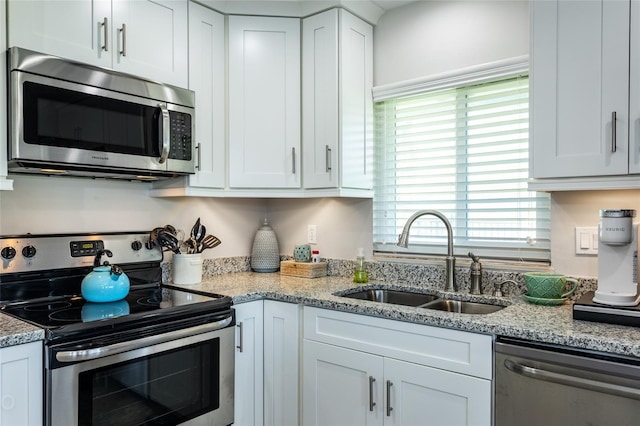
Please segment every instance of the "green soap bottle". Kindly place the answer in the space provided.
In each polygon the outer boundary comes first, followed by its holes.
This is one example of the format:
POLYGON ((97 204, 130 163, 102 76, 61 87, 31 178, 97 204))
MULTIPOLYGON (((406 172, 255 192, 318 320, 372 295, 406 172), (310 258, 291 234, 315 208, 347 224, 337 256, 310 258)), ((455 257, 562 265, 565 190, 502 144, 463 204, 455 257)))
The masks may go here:
POLYGON ((358 248, 358 252, 356 260, 356 265, 353 282, 356 283, 367 283, 368 281, 367 273, 365 269, 365 263, 364 252, 363 248, 358 248))

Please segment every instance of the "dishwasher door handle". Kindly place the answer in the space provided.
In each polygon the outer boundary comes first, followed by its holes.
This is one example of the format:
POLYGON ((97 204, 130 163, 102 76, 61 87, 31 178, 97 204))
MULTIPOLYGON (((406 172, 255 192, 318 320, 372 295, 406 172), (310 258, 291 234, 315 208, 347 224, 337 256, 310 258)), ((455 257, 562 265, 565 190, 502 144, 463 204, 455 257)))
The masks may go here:
POLYGON ((507 369, 517 374, 531 378, 585 389, 633 399, 640 400, 640 389, 637 389, 621 385, 599 381, 582 377, 568 375, 549 371, 542 369, 528 366, 507 359, 503 362, 507 369))

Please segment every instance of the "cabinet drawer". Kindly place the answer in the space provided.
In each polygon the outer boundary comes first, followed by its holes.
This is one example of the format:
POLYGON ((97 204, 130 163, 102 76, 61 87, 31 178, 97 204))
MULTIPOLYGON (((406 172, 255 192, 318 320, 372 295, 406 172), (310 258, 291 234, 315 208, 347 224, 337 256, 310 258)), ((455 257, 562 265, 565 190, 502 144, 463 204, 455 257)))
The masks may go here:
POLYGON ((304 338, 415 363, 488 379, 492 379, 492 336, 373 317, 310 307, 304 307, 304 338))

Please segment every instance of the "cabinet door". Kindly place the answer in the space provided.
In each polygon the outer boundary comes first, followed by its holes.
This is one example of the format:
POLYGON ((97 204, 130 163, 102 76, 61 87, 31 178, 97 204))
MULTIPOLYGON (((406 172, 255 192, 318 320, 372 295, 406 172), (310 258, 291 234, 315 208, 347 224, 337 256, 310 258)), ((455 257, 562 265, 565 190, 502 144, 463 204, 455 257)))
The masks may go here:
POLYGON ((338 82, 338 9, 333 9, 304 19, 302 37, 303 43, 302 72, 303 86, 302 127, 304 188, 334 188, 339 186, 339 139, 338 82))
POLYGON ((300 305, 273 301, 264 301, 264 425, 280 426, 298 425, 299 365, 299 315, 300 305))
POLYGON ((300 188, 300 19, 239 16, 230 16, 228 21, 229 97, 229 186, 236 188, 300 188))
POLYGON ((263 424, 263 300, 234 305, 236 316, 236 326, 237 330, 236 341, 235 370, 234 422, 237 426, 255 426, 263 424))
POLYGON ((114 49, 111 38, 111 0, 36 0, 32 1, 10 0, 8 4, 8 47, 17 46, 36 51, 105 67, 112 67, 111 54, 114 49))
POLYGON ((303 351, 303 425, 308 426, 341 425, 383 425, 383 357, 308 340, 305 339, 303 351))
POLYGON ((22 425, 26 426, 43 424, 43 415, 42 402, 44 397, 42 379, 44 368, 42 356, 42 342, 33 342, 26 344, 8 347, 0 349, 0 399, 1 403, 0 416, 0 426, 7 426, 22 425))
POLYGON ((640 174, 640 3, 632 0, 631 5, 630 36, 630 74, 629 125, 629 172, 635 174, 640 174))
POLYGON ((491 425, 491 382, 487 380, 396 360, 385 358, 384 363, 385 387, 385 425, 461 426, 466 425, 491 425))
POLYGON ((531 177, 538 178, 611 175, 628 173, 629 37, 629 1, 556 1, 531 1, 532 43, 531 91, 532 147, 531 177))
POLYGON ((182 0, 113 0, 113 23, 114 51, 113 67, 122 71, 182 87, 188 87, 188 1, 182 0))
POLYGON ((373 72, 373 37, 371 25, 357 18, 353 15, 341 9, 340 14, 340 51, 341 75, 340 79, 341 141, 341 184, 343 188, 371 189, 373 182, 373 102, 372 98, 373 72))
POLYGON ((197 150, 197 174, 188 176, 189 187, 224 188, 226 175, 225 120, 225 37, 224 16, 193 2, 189 2, 189 88, 196 93, 196 121, 195 138, 197 150))

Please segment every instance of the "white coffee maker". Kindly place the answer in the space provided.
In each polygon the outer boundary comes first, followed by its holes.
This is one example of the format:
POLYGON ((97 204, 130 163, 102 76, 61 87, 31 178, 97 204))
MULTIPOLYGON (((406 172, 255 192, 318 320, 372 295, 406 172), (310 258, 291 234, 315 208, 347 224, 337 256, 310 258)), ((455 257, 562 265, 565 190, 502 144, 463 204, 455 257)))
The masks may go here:
POLYGON ((638 225, 632 222, 636 214, 636 210, 618 209, 601 209, 600 214, 598 258, 598 282, 593 301, 600 304, 615 306, 637 306, 640 302, 640 296, 638 292, 638 225))

